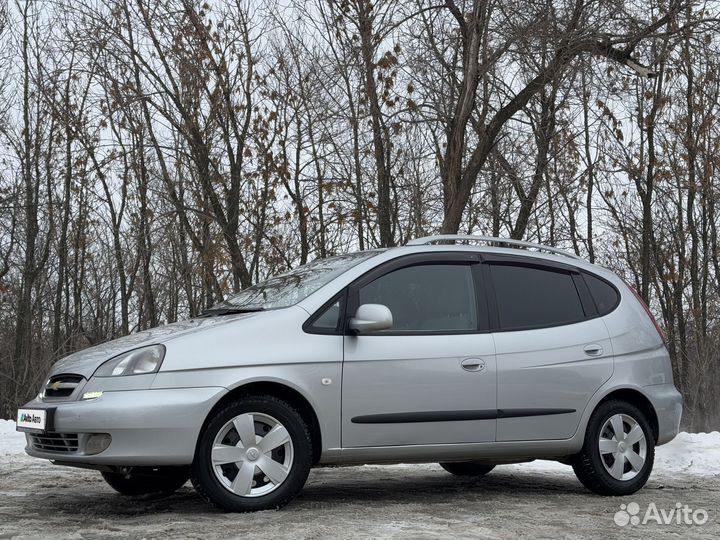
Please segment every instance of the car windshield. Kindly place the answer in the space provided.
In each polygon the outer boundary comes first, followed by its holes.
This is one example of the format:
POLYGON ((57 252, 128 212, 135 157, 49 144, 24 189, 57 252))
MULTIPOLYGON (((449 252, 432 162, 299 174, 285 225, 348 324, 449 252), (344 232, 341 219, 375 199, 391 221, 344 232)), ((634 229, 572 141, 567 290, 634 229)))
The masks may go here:
POLYGON ((287 307, 298 303, 341 274, 363 261, 378 254, 380 250, 369 250, 317 260, 299 267, 287 273, 275 276, 261 283, 254 285, 235 294, 211 308, 208 312, 253 311, 274 309, 287 307))

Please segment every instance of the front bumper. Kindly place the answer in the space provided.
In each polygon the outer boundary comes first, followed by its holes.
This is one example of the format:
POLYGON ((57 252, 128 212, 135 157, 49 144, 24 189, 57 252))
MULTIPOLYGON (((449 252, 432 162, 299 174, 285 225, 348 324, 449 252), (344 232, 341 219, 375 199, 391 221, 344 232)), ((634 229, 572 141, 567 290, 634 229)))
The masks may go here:
POLYGON ((682 415, 683 404, 683 400, 682 396, 673 384, 658 384, 643 387, 643 391, 650 400, 655 410, 658 420, 658 436, 657 445, 661 445, 669 442, 678 434, 682 415))
POLYGON ((134 466, 187 465, 192 462, 199 433, 210 409, 228 390, 220 387, 203 387, 105 392, 99 399, 86 401, 56 401, 50 402, 34 400, 26 404, 26 408, 55 408, 52 431, 63 434, 78 434, 79 445, 76 451, 46 451, 34 447, 31 434, 26 434, 27 445, 26 453, 32 456, 70 464, 134 466), (113 439, 107 449, 97 455, 87 455, 83 443, 89 433, 109 433, 113 439))

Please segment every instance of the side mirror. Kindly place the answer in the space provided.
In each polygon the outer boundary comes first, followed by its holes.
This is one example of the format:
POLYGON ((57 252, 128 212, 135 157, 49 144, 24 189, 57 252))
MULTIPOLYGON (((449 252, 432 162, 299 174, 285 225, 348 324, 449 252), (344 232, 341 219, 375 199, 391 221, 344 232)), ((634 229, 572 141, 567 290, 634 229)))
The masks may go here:
POLYGON ((349 322, 349 328, 356 333, 363 333, 372 332, 390 329, 393 324, 393 318, 390 309, 384 305, 378 304, 364 304, 358 307, 355 317, 351 318, 349 322))

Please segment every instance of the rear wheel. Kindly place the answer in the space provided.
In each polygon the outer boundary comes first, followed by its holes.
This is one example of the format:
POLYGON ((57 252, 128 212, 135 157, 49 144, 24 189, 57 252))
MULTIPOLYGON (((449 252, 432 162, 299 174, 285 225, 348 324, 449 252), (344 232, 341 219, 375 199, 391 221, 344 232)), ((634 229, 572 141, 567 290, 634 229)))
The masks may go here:
POLYGON ((227 511, 242 512, 272 509, 284 506, 300 492, 307 478, 312 462, 312 445, 308 428, 300 414, 289 404, 273 396, 248 396, 225 406, 216 412, 201 435, 192 469, 191 477, 196 490, 213 504, 227 511))
POLYGON ((114 490, 123 495, 132 496, 156 493, 170 495, 185 484, 189 477, 189 467, 161 467, 159 468, 136 468, 127 474, 112 472, 101 472, 102 477, 114 490))
POLYGON ((448 472, 454 475, 463 476, 482 476, 488 473, 494 469, 496 465, 477 462, 469 461, 467 462, 441 462, 440 466, 448 472))
POLYGON ((578 478, 584 486, 596 493, 603 495, 628 495, 634 493, 644 486, 651 472, 654 461, 654 436, 646 415, 635 405, 623 401, 611 400, 600 405, 589 419, 583 448, 573 461, 573 468, 578 478))

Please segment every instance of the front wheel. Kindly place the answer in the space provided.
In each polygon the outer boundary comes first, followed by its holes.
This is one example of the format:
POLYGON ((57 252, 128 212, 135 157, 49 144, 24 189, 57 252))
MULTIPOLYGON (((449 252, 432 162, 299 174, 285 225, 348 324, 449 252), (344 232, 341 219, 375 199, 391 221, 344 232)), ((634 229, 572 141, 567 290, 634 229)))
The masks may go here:
POLYGON ((470 461, 466 462, 443 462, 439 463, 441 467, 451 474, 459 476, 482 476, 490 472, 495 468, 495 464, 488 464, 477 462, 470 461))
POLYGON ((624 401, 612 400, 599 405, 589 420, 583 448, 573 461, 573 468, 577 477, 586 488, 598 494, 618 496, 633 494, 644 486, 651 472, 654 461, 654 436, 646 415, 635 405, 624 401))
POLYGON ((185 484, 189 477, 188 467, 161 467, 159 468, 136 468, 127 474, 112 472, 101 472, 102 476, 109 486, 119 493, 126 496, 134 496, 155 493, 170 495, 185 484))
POLYGON ((280 508, 293 499, 301 490, 307 478, 312 462, 312 445, 308 427, 299 413, 289 404, 273 396, 247 396, 231 403, 214 413, 201 435, 192 468, 191 478, 196 490, 210 502, 226 511, 245 512, 280 508))

